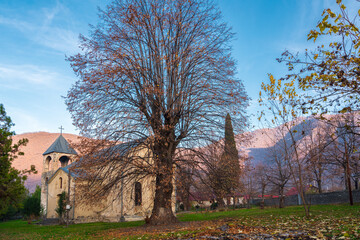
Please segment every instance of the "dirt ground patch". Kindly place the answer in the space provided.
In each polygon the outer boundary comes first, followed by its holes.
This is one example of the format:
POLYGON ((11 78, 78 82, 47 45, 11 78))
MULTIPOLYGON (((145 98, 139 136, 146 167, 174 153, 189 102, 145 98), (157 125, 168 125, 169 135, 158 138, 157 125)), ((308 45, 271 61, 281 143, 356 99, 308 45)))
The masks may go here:
POLYGON ((233 219, 223 219, 219 220, 186 222, 181 222, 174 224, 163 226, 151 226, 147 225, 122 229, 111 230, 96 237, 104 239, 179 239, 299 239, 297 238, 307 239, 307 233, 303 232, 273 232, 272 230, 265 227, 251 227, 242 225, 241 223, 233 219))
POLYGON ((161 226, 157 226, 145 225, 137 227, 123 228, 114 230, 110 230, 103 234, 99 235, 99 237, 117 238, 128 237, 132 236, 145 237, 149 237, 154 236, 161 237, 161 235, 168 235, 169 233, 182 232, 201 232, 208 228, 217 228, 221 221, 196 221, 192 222, 181 222, 173 224, 161 226))

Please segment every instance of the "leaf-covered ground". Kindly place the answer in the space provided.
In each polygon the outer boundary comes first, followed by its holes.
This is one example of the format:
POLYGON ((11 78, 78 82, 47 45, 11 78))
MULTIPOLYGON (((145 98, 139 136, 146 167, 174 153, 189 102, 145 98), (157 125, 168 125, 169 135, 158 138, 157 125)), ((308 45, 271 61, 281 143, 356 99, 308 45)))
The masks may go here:
POLYGON ((304 215, 303 208, 299 206, 293 207, 288 207, 284 209, 268 208, 263 210, 256 208, 214 212, 191 213, 177 214, 181 222, 173 225, 156 227, 143 225, 143 222, 121 223, 98 223, 73 225, 66 228, 62 226, 47 226, 29 225, 22 221, 15 221, 4 223, 0 223, 0 239, 360 239, 360 204, 354 206, 342 205, 320 205, 311 207, 311 218, 307 219, 304 215))
MULTIPOLYGON (((218 239, 249 239, 360 239, 360 206, 332 205, 324 205, 322 206, 313 206, 311 210, 311 218, 305 218, 302 207, 290 207, 283 209, 279 209, 271 208, 263 210, 257 209, 243 209, 232 211, 222 212, 186 214, 178 216, 181 221, 200 220, 204 221, 193 221, 190 225, 182 224, 174 225, 174 229, 163 229, 163 233, 154 232, 150 229, 143 227, 132 229, 132 236, 127 236, 127 238, 134 239, 152 239, 156 238, 165 239, 218 239)), ((120 230, 114 230, 107 233, 107 236, 118 238, 125 237, 127 233, 120 230)))

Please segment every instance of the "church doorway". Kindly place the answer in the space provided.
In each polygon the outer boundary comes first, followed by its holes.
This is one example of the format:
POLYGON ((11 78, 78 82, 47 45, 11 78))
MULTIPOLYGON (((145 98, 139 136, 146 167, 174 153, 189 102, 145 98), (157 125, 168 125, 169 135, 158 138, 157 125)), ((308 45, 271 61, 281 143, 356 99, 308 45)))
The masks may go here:
POLYGON ((142 202, 142 187, 140 182, 136 182, 135 185, 135 206, 141 206, 142 202))

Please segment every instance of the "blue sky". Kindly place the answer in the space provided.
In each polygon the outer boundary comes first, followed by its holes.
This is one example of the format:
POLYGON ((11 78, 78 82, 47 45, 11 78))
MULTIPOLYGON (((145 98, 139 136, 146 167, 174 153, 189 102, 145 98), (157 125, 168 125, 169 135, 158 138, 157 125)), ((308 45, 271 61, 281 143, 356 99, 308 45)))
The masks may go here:
MULTIPOLYGON (((75 82, 76 78, 65 58, 78 52, 78 34, 88 35, 89 24, 96 25, 98 20, 97 13, 97 7, 104 8, 110 1, 102 0, 0 0, 0 101, 15 124, 14 130, 19 133, 39 131, 58 132, 61 124, 67 133, 78 133, 74 126, 63 99, 71 85, 75 82)), ((217 0, 224 17, 236 34, 236 38, 233 42, 233 53, 238 65, 237 77, 243 80, 248 94, 252 99, 248 112, 256 115, 257 107, 257 100, 261 82, 267 81, 267 74, 272 72, 277 78, 287 73, 284 65, 277 63, 276 59, 286 49, 296 52, 316 47, 313 43, 307 41, 307 34, 321 18, 321 14, 324 8, 338 9, 334 0, 217 0)), ((360 3, 355 0, 344 1, 351 12, 360 8, 360 3)), ((255 117, 252 117, 252 125, 257 125, 255 117)))

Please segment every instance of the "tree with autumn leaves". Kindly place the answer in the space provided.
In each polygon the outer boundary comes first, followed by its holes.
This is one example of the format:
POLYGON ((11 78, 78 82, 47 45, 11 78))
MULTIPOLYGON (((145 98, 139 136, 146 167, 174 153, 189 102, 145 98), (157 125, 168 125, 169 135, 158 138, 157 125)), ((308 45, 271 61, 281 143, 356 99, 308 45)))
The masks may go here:
MULTIPOLYGON (((283 53, 282 57, 278 61, 287 63, 290 73, 284 79, 288 80, 292 79, 297 81, 299 89, 303 91, 303 101, 297 105, 306 113, 320 114, 320 119, 326 121, 331 125, 339 119, 327 119, 322 117, 323 114, 330 113, 338 113, 343 114, 342 121, 346 124, 342 124, 340 131, 337 131, 336 138, 347 138, 350 134, 360 135, 358 129, 360 125, 358 119, 350 123, 347 121, 348 113, 352 113, 358 116, 360 90, 359 86, 360 76, 360 24, 359 20, 360 14, 360 9, 357 11, 355 16, 350 16, 345 5, 340 0, 336 0, 339 7, 339 12, 337 13, 330 9, 325 9, 319 22, 316 29, 310 31, 308 35, 308 40, 318 41, 318 39, 326 37, 331 41, 328 45, 321 45, 314 51, 309 52, 306 49, 304 58, 300 58, 297 54, 293 54, 287 51, 283 53), (306 94, 312 90, 313 94, 306 94)), ((348 158, 344 158, 347 166, 347 182, 350 182, 350 177, 351 173, 348 158)), ((352 203, 351 184, 348 185, 350 205, 352 203)), ((357 148, 352 151, 357 152, 357 148)))
MULTIPOLYGON (((67 58, 79 79, 68 93, 66 102, 75 124, 80 130, 82 135, 98 139, 98 143, 114 144, 137 139, 146 139, 153 154, 153 160, 142 173, 156 177, 156 185, 154 205, 150 220, 151 224, 171 223, 177 221, 171 209, 171 196, 174 188, 173 181, 174 167, 177 163, 176 159, 177 150, 205 146, 209 143, 220 139, 223 132, 223 112, 232 112, 236 129, 243 129, 246 123, 246 118, 244 110, 248 103, 248 99, 241 81, 235 78, 235 62, 231 55, 230 41, 234 38, 231 30, 222 19, 220 12, 211 0, 118 0, 109 5, 105 10, 100 12, 100 23, 91 30, 90 37, 80 36, 82 52, 67 58)), ((103 191, 102 196, 106 197, 105 190, 111 191, 111 185, 116 186, 123 177, 109 174, 106 189, 96 186, 100 181, 92 181, 94 188, 103 191)))
MULTIPOLYGON (((279 130, 276 134, 275 149, 285 163, 290 175, 299 195, 307 217, 310 217, 310 204, 305 195, 306 184, 305 177, 305 156, 308 154, 307 149, 302 146, 302 139, 307 135, 309 122, 297 119, 301 116, 301 109, 296 107, 299 102, 298 94, 296 92, 295 81, 285 82, 285 83, 280 80, 276 80, 272 75, 269 74, 270 82, 266 83, 262 83, 259 101, 260 105, 264 107, 270 111, 264 111, 261 113, 270 119, 270 123, 279 126, 279 130)), ((258 118, 261 119, 262 115, 258 118)))
MULTIPOLYGON (((307 94, 300 105, 304 113, 315 113, 320 114, 320 118, 332 125, 334 121, 338 123, 339 119, 327 119, 322 117, 322 114, 329 113, 338 113, 343 114, 342 121, 343 123, 335 138, 348 138, 348 136, 354 134, 358 136, 360 134, 358 130, 360 126, 358 116, 355 121, 350 123, 347 121, 348 113, 358 115, 360 90, 359 86, 360 76, 360 24, 359 20, 360 14, 359 8, 355 16, 349 15, 346 7, 341 0, 336 0, 339 7, 339 12, 337 13, 330 9, 325 9, 322 14, 323 18, 319 22, 316 29, 312 30, 308 35, 308 40, 312 40, 315 42, 325 37, 331 40, 328 45, 321 45, 313 52, 306 51, 304 59, 287 51, 285 51, 279 61, 284 62, 289 66, 290 74, 285 79, 295 78, 299 84, 299 88, 306 92, 313 91, 313 94, 307 94)), ((347 182, 350 182, 351 171, 348 157, 344 157, 347 159, 343 165, 348 167, 346 167, 347 182)), ((350 203, 352 204, 351 184, 348 184, 349 196, 350 203)), ((352 151, 356 152, 360 150, 357 148, 352 151)))
MULTIPOLYGON (((303 173, 299 149, 297 146, 296 133, 292 125, 297 118, 306 114, 314 114, 319 119, 331 125, 335 124, 334 119, 324 117, 323 114, 332 113, 344 114, 342 122, 346 122, 347 112, 353 112, 358 115, 359 106, 360 54, 360 36, 359 25, 360 9, 354 17, 349 16, 346 7, 341 0, 336 0, 340 10, 338 14, 329 9, 324 10, 316 29, 309 31, 308 40, 318 41, 318 39, 325 37, 330 40, 327 46, 323 44, 313 51, 305 50, 305 56, 286 50, 278 60, 288 66, 289 74, 277 80, 270 73, 270 83, 263 83, 259 102, 272 111, 272 123, 281 122, 286 128, 291 144, 286 150, 292 149, 291 153, 297 164, 293 165, 287 165, 293 169, 297 169, 299 185, 296 184, 299 191, 303 186, 300 178, 303 173)), ((358 130, 348 131, 352 129, 358 129, 359 121, 343 124, 342 128, 345 135, 339 131, 330 135, 337 139, 351 134, 359 135, 358 130)), ((314 150, 302 154, 309 155, 310 160, 318 159, 319 153, 314 157, 314 150)), ((349 201, 352 205, 351 188, 349 183, 349 201)), ((351 176, 348 166, 347 175, 351 176)), ((307 216, 308 211, 303 200, 307 216)), ((353 149, 356 153, 359 149, 353 149)), ((349 166, 349 160, 345 161, 349 166)))
POLYGON ((297 81, 299 89, 307 93, 312 92, 312 94, 303 94, 303 100, 300 105, 304 113, 316 113, 320 114, 331 113, 342 113, 360 110, 359 100, 360 62, 360 25, 359 21, 360 13, 360 8, 355 16, 349 16, 346 7, 341 0, 336 0, 340 11, 337 13, 330 9, 325 9, 322 14, 322 18, 319 22, 316 29, 311 30, 307 39, 316 42, 320 39, 330 40, 328 45, 322 44, 312 51, 305 49, 305 56, 285 51, 277 61, 287 64, 290 73, 281 79, 288 80, 293 79, 297 81))

